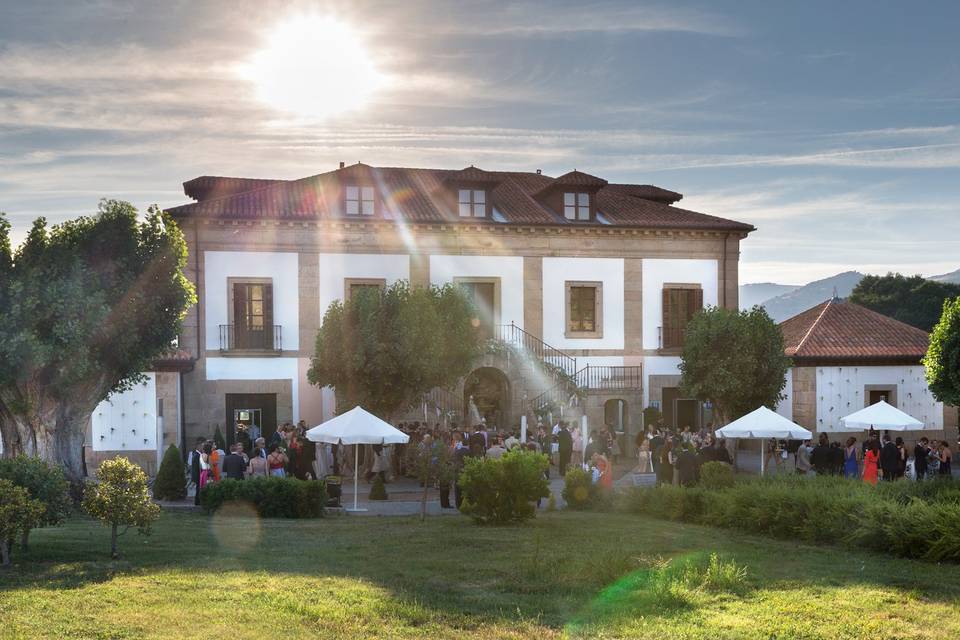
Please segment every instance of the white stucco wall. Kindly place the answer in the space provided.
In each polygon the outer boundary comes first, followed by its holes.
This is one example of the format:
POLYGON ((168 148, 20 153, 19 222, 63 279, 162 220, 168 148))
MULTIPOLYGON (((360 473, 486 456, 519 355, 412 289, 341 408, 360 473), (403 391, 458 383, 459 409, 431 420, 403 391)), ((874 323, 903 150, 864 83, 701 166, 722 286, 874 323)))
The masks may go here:
POLYGON ((158 439, 158 428, 156 382, 155 373, 146 373, 146 381, 134 385, 133 389, 112 395, 97 405, 91 416, 91 444, 94 451, 133 451, 156 450, 158 439))
POLYGON ((292 407, 293 423, 297 422, 300 418, 299 389, 301 382, 298 369, 298 359, 291 357, 240 358, 230 357, 215 357, 206 359, 206 374, 207 380, 290 380, 292 389, 292 407))
POLYGON ((644 349, 659 349, 659 329, 662 324, 662 291, 664 283, 699 283, 703 291, 703 300, 704 306, 718 305, 718 288, 719 270, 718 261, 714 259, 642 259, 642 340, 644 349))
POLYGON ((409 269, 410 259, 408 255, 385 254, 319 254, 319 297, 321 318, 331 303, 336 300, 342 300, 345 289, 345 278, 368 278, 385 279, 388 286, 397 280, 409 279, 409 269))
POLYGON ((519 327, 523 327, 524 312, 523 302, 523 257, 499 256, 434 255, 430 257, 430 280, 432 284, 440 286, 454 281, 457 277, 500 278, 500 324, 514 323, 519 327))
POLYGON ((782 393, 786 396, 777 406, 776 411, 778 414, 792 421, 793 417, 792 381, 793 379, 792 369, 788 369, 785 378, 785 386, 782 393))
POLYGON ((219 350, 219 325, 230 323, 228 288, 228 277, 271 278, 273 283, 273 323, 282 327, 282 346, 284 350, 299 350, 299 301, 298 278, 298 253, 263 252, 204 251, 204 301, 205 309, 206 349, 219 350))
POLYGON ((896 387, 896 407, 924 423, 924 429, 938 430, 943 429, 943 405, 935 400, 927 387, 922 366, 906 366, 817 367, 816 374, 817 404, 817 431, 836 431, 839 427, 841 418, 865 407, 870 399, 864 389, 866 385, 887 385, 896 387))
POLYGON ((619 258, 543 258, 542 265, 543 291, 543 341, 559 349, 591 349, 595 348, 620 349, 624 348, 624 260, 619 258), (569 338, 565 336, 566 318, 566 299, 565 285, 566 281, 593 281, 602 282, 602 313, 603 333, 601 338, 569 338))

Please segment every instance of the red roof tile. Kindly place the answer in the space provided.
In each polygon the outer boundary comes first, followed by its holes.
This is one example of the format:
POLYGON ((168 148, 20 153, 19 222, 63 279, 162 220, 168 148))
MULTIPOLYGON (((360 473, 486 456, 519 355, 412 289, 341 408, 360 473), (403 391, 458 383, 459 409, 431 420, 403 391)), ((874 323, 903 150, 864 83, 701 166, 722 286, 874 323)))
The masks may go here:
POLYGON ((343 218, 341 189, 351 181, 360 180, 375 187, 384 219, 398 219, 416 222, 468 222, 472 224, 601 225, 650 228, 691 229, 748 232, 754 230, 751 225, 669 206, 669 202, 680 198, 679 194, 648 185, 609 185, 601 179, 575 170, 556 179, 538 173, 487 171, 472 167, 456 170, 386 167, 373 167, 359 163, 338 170, 290 181, 247 180, 252 188, 237 193, 245 182, 243 178, 217 178, 206 176, 184 183, 189 185, 201 180, 208 194, 228 192, 218 197, 204 197, 201 201, 167 209, 173 216, 224 219, 264 218, 273 219, 320 219, 343 218), (545 204, 537 195, 557 184, 595 187, 599 214, 596 223, 571 222, 545 204), (495 216, 491 219, 461 220, 452 207, 447 191, 456 180, 488 182, 495 216))
POLYGON ((924 331, 856 304, 837 299, 833 299, 805 311, 779 324, 784 337, 786 354, 796 359, 860 361, 895 360, 919 361, 926 353, 930 336, 924 331))

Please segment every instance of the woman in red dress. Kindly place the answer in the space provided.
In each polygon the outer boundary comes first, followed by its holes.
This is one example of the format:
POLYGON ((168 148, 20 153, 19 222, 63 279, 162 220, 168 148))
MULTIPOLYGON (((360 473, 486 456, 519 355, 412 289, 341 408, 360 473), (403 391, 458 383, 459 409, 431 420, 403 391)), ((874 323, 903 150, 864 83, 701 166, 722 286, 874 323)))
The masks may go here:
POLYGON ((870 441, 869 447, 864 457, 863 477, 863 481, 876 486, 878 479, 879 443, 874 439, 870 441))

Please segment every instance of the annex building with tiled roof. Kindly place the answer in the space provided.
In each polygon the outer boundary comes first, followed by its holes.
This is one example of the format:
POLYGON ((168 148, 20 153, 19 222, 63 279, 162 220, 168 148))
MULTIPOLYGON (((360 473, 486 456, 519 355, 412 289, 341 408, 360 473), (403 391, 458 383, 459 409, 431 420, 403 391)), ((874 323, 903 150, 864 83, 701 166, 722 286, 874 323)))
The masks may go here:
MULTIPOLYGON (((783 334, 786 354, 792 359, 793 366, 788 374, 784 400, 777 409, 779 413, 814 431, 836 432, 839 428, 839 419, 857 410, 883 399, 924 423, 927 437, 956 439, 957 410, 936 401, 927 386, 922 362, 930 340, 927 332, 851 302, 834 297, 779 324, 783 334)), ((919 433, 908 433, 907 438, 918 437, 919 433)))
MULTIPOLYGON (((683 194, 650 184, 613 182, 577 168, 551 177, 540 171, 503 171, 488 167, 416 168, 342 164, 337 168, 294 180, 203 175, 182 184, 188 203, 166 209, 183 229, 189 252, 187 275, 197 288, 198 302, 186 316, 178 347, 191 358, 192 369, 183 373, 177 412, 167 408, 182 444, 220 429, 231 440, 238 423, 257 422, 266 436, 283 421, 318 424, 339 410, 334 391, 311 386, 305 376, 327 306, 364 287, 382 287, 403 279, 415 286, 459 284, 476 303, 480 330, 536 363, 560 368, 579 386, 587 388, 586 400, 564 415, 586 414, 592 429, 610 424, 622 432, 625 449, 640 426, 644 406, 659 406, 668 424, 699 426, 704 412, 696 401, 684 399, 679 391, 679 357, 686 322, 708 304, 737 309, 740 242, 755 229, 751 224, 680 207, 683 194)), ((524 361, 487 355, 452 391, 439 390, 425 398, 419 420, 466 427, 470 396, 488 428, 516 432, 523 415, 532 420, 547 407, 569 402, 569 384, 518 365, 524 361)), ((93 432, 91 448, 99 449, 101 433, 93 432)), ((165 434, 156 447, 170 445, 165 434)), ((130 431, 115 424, 113 433, 130 431)))

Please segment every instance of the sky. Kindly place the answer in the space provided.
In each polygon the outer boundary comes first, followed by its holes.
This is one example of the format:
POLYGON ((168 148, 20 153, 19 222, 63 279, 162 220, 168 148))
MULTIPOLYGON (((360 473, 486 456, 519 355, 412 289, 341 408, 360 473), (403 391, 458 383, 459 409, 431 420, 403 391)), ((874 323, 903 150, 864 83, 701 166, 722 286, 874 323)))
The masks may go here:
POLYGON ((803 283, 847 270, 933 275, 960 269, 960 4, 954 1, 660 2, 256 2, 151 2, 0 0, 0 206, 13 224, 16 243, 39 215, 54 223, 95 211, 101 197, 128 199, 141 209, 185 203, 181 183, 199 175, 298 178, 334 169, 339 161, 386 166, 536 170, 555 176, 575 168, 618 182, 654 184, 685 194, 679 206, 754 224, 758 228, 741 245, 741 282, 803 283))

